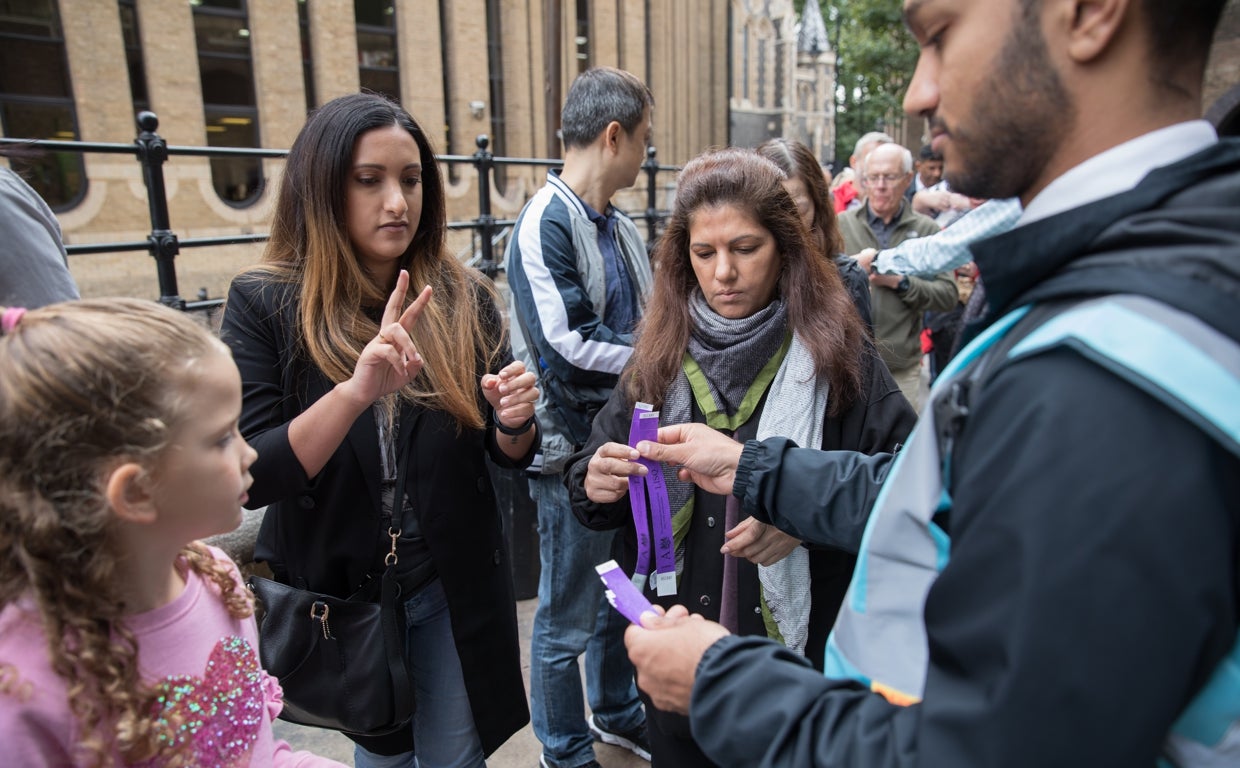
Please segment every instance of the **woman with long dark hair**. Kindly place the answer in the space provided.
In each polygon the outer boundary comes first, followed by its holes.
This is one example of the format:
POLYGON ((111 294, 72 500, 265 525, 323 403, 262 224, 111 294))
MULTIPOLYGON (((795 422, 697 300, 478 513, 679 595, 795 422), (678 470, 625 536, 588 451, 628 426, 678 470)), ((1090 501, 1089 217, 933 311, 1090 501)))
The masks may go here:
POLYGON ((445 188, 427 135, 404 109, 378 95, 358 94, 334 99, 310 116, 289 154, 262 263, 234 279, 221 329, 243 375, 242 433, 259 450, 249 504, 268 507, 254 554, 283 582, 345 598, 373 587, 382 571, 393 530, 406 626, 406 654, 415 679, 416 713, 409 729, 381 739, 357 738, 357 766, 481 766, 486 756, 528 721, 506 547, 485 458, 507 467, 528 465, 539 443, 532 408, 538 392, 533 375, 512 359, 493 289, 482 275, 459 264, 445 248, 445 188), (403 467, 408 477, 399 500, 395 480, 403 467), (407 294, 411 286, 426 286, 412 302, 407 294))
MULTIPOLYGON (((777 166, 750 150, 732 149, 706 153, 687 164, 680 175, 674 210, 654 254, 655 282, 631 360, 609 402, 596 418, 588 445, 570 460, 568 481, 576 514, 589 527, 635 529, 628 496, 629 478, 642 473, 626 440, 635 403, 649 403, 659 412, 659 425, 699 422, 723 431, 740 440, 784 435, 803 445, 874 453, 894 450, 911 429, 916 418, 873 349, 836 270, 808 240, 796 208, 782 183, 788 178, 777 166)), ((738 633, 774 636, 821 667, 826 637, 850 579, 863 511, 857 514, 856 531, 842 532, 839 548, 805 549, 795 538, 740 514, 737 499, 710 494, 676 478, 675 468, 664 468, 674 535, 677 595, 650 598, 666 607, 679 602, 738 633)), ((713 765, 695 745, 686 718, 658 710, 647 700, 647 720, 655 763, 680 767, 713 765)), ((629 534, 623 558, 631 573, 636 537, 629 534)))
POLYGON ((787 175, 783 185, 792 199, 803 224, 807 230, 810 242, 822 256, 834 263, 868 331, 872 333, 872 321, 870 287, 867 273, 859 267, 854 259, 844 253, 844 240, 839 228, 828 184, 820 166, 812 151, 802 143, 793 139, 776 138, 762 143, 756 148, 756 152, 771 161, 787 175))

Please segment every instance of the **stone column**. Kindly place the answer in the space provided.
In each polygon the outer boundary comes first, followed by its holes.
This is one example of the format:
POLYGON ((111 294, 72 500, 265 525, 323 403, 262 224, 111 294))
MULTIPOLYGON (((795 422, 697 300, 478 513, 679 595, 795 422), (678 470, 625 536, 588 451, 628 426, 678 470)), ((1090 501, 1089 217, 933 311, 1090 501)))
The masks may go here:
MULTIPOLYGON (((398 55, 402 104, 425 130, 437 152, 448 153, 444 134, 445 110, 443 89, 442 22, 439 16, 439 0, 397 0, 396 11, 398 55)), ((474 58, 486 59, 477 53, 485 50, 485 33, 481 38, 468 41, 467 49, 474 58)))
POLYGON ((60 0, 61 20, 77 112, 77 121, 81 140, 126 143, 133 141, 136 131, 132 107, 132 99, 119 14, 115 3, 99 3, 88 0, 60 0))
MULTIPOLYGON (((486 50, 486 9, 484 0, 453 0, 440 20, 447 51, 447 64, 451 86, 446 107, 446 117, 452 127, 452 146, 444 149, 450 153, 469 154, 476 150, 475 139, 479 133, 489 133, 489 80, 486 55, 478 52, 486 50), (473 118, 470 107, 471 101, 481 101, 488 105, 480 118, 473 118)), ((413 76, 408 66, 402 61, 402 77, 406 79, 413 76)), ((401 6, 413 4, 412 0, 404 0, 401 6)))
MULTIPOLYGON (((186 2, 168 2, 164 0, 137 0, 136 4, 151 108, 160 118, 159 132, 169 144, 206 146, 205 124, 197 50, 191 6, 186 2)), ((89 5, 90 0, 78 0, 89 5)))
POLYGON ((308 3, 312 60, 314 64, 314 81, 317 106, 339 96, 357 92, 360 87, 358 64, 356 25, 352 0, 314 0, 308 3))
POLYGON ((297 5, 292 1, 280 3, 254 2, 248 3, 251 52, 260 125, 260 140, 264 147, 289 148, 305 120, 306 106, 297 5))

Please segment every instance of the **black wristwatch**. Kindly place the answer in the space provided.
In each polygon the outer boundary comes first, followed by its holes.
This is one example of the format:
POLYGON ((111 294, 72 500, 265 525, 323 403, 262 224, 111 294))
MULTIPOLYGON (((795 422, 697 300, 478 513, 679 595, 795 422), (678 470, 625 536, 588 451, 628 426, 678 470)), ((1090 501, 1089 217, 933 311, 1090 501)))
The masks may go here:
POLYGON ((900 280, 894 289, 897 294, 902 294, 908 291, 910 286, 909 276, 905 275, 900 280))

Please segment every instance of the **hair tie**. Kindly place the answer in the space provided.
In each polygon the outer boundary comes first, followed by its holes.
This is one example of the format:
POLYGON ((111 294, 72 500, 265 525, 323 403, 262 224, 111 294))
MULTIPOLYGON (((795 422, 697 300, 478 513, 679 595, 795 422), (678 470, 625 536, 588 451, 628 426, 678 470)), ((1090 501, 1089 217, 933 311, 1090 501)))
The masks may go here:
POLYGON ((18 323, 27 311, 24 307, 9 307, 4 309, 2 315, 0 315, 0 330, 6 335, 12 333, 18 323))

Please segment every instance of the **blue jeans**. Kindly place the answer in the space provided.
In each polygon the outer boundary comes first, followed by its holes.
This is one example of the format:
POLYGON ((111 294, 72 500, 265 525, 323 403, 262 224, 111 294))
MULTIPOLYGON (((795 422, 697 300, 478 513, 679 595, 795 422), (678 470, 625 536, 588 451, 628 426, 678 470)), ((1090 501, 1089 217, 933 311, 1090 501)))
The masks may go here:
POLYGON ((436 579, 404 602, 407 631, 406 655, 415 681, 416 712, 412 722, 415 752, 392 756, 376 755, 359 746, 355 747, 355 768, 485 768, 484 756, 471 711, 458 655, 454 643, 447 600, 440 580, 436 579))
POLYGON ((634 672, 622 640, 628 621, 608 604, 594 566, 610 559, 614 531, 596 532, 583 527, 572 514, 568 493, 558 474, 547 474, 530 481, 532 497, 538 508, 541 570, 531 646, 531 716, 534 732, 543 746, 544 754, 558 765, 573 768, 594 759, 593 742, 586 723, 578 658, 585 652, 586 690, 590 708, 599 726, 614 732, 631 730, 645 721, 634 682, 634 672))

